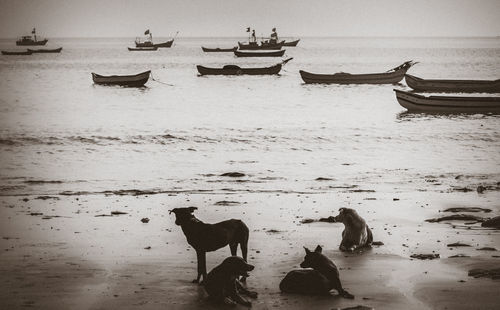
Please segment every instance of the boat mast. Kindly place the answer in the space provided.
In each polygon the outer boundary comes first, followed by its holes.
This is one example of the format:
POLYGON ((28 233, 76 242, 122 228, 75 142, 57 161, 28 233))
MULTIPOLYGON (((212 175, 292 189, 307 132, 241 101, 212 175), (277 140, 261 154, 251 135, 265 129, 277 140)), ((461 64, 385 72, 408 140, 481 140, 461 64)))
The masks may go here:
POLYGON ((36 36, 36 28, 33 28, 32 33, 34 36, 34 41, 36 42, 37 41, 36 36))

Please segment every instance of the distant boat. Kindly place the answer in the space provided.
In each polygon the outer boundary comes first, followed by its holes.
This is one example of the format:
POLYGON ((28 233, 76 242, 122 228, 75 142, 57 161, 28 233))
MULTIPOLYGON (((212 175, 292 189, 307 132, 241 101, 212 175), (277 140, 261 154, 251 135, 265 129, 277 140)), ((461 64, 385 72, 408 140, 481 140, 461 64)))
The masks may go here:
POLYGON ((21 46, 30 46, 45 45, 48 41, 48 39, 46 39, 39 41, 38 42, 36 34, 36 30, 34 27, 32 31, 33 36, 23 36, 18 40, 16 41, 16 45, 21 46))
POLYGON ((283 44, 283 46, 292 47, 298 46, 296 45, 299 43, 300 39, 296 39, 298 40, 292 41, 286 42, 286 40, 283 44))
POLYGON ((158 47, 144 47, 134 48, 128 47, 128 50, 131 51, 157 51, 158 49, 158 47))
POLYGON ((29 49, 27 50, 33 53, 60 53, 62 51, 62 47, 55 49, 29 49))
POLYGON ((392 84, 400 82, 403 78, 406 72, 412 65, 417 63, 412 61, 407 61, 401 65, 383 73, 361 74, 352 74, 343 72, 332 74, 317 74, 311 73, 301 70, 299 72, 302 78, 305 83, 313 83, 336 84, 392 84))
POLYGON ((149 30, 149 29, 144 32, 144 35, 149 35, 149 39, 145 41, 141 42, 140 38, 136 38, 135 43, 136 47, 140 48, 141 47, 150 47, 165 48, 169 48, 173 45, 174 40, 178 33, 178 30, 174 38, 168 41, 161 43, 154 44, 153 41, 152 34, 149 30))
POLYGON ((280 50, 285 42, 286 41, 282 41, 278 43, 271 43, 263 41, 262 41, 260 45, 255 42, 251 42, 247 44, 245 43, 238 42, 239 49, 242 50, 280 50))
POLYGON ((198 72, 202 75, 273 75, 279 73, 283 65, 294 58, 290 58, 280 63, 270 67, 258 68, 242 68, 236 65, 226 65, 221 68, 210 68, 199 65, 197 66, 198 72))
POLYGON ((25 51, 1 51, 2 55, 31 55, 32 53, 31 51, 27 50, 25 51))
POLYGON ((201 46, 203 47, 201 47, 204 52, 233 52, 237 50, 238 49, 237 47, 229 48, 208 48, 201 46))
POLYGON ((460 96, 425 96, 405 91, 394 89, 399 104, 410 112, 443 113, 500 113, 500 97, 482 97, 460 96))
POLYGON ((493 93, 500 92, 500 79, 494 80, 456 80, 434 79, 423 79, 406 73, 405 78, 407 85, 417 91, 430 92, 488 92, 493 93))
POLYGON ((274 51, 268 52, 246 52, 237 50, 233 53, 238 57, 280 57, 284 55, 285 51, 285 50, 274 51))
POLYGON ((143 86, 148 80, 151 74, 150 70, 138 74, 132 75, 119 75, 105 76, 94 73, 92 73, 93 82, 96 84, 105 85, 114 85, 132 87, 139 87, 143 86))

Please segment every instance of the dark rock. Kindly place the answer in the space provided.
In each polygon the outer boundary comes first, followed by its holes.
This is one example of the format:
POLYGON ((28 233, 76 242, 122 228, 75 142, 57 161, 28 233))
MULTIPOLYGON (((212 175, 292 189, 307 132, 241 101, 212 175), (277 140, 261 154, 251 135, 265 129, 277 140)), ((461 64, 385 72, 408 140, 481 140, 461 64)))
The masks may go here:
POLYGON ((445 216, 438 218, 428 219, 424 221, 433 223, 434 222, 451 221, 455 220, 460 221, 467 221, 472 220, 477 222, 481 222, 485 219, 473 215, 463 214, 455 214, 453 215, 445 216))
POLYGON ((439 254, 413 254, 409 257, 422 260, 426 260, 429 259, 429 260, 441 258, 439 254))
POLYGON ((380 241, 374 241, 373 240, 372 245, 376 246, 380 246, 385 244, 384 243, 380 241))
POLYGON ((44 214, 40 212, 39 212, 33 212, 29 214, 32 216, 39 216, 44 214))
POLYGON ((461 243, 462 242, 457 242, 455 243, 447 244, 448 247, 469 247, 472 245, 461 243))
POLYGON ((111 215, 121 215, 128 214, 127 212, 117 211, 113 211, 112 210, 111 215))
POLYGON ((497 251, 497 249, 492 247, 481 247, 483 248, 479 248, 476 250, 483 251, 497 251))
POLYGON ((214 204, 214 205, 221 206, 226 206, 237 205, 240 203, 236 201, 228 201, 222 200, 224 201, 219 201, 214 204))
POLYGON ((317 220, 309 219, 304 219, 300 221, 301 223, 306 224, 311 223, 316 221, 317 220))
POLYGON ((227 172, 229 173, 224 173, 219 176, 230 177, 244 177, 245 175, 244 173, 236 172, 227 172))
POLYGON ((148 218, 142 218, 141 221, 143 223, 147 223, 151 220, 148 218))
POLYGON ((491 209, 476 207, 456 207, 452 208, 448 208, 442 211, 443 212, 454 212, 452 213, 461 212, 483 212, 488 213, 492 211, 491 209))
POLYGON ((50 199, 59 200, 59 197, 51 196, 39 196, 34 199, 41 200, 46 200, 50 199))
POLYGON ((151 246, 148 246, 143 249, 150 250, 151 248, 151 246))
POLYGON ((471 276, 475 278, 479 278, 484 277, 494 279, 500 279, 500 268, 490 269, 481 269, 477 268, 479 269, 473 269, 468 272, 468 275, 471 276))
POLYGON ((321 177, 319 177, 314 180, 319 181, 330 181, 335 180, 331 178, 321 177))
POLYGON ((485 221, 480 225, 483 227, 495 228, 500 229, 500 216, 498 216, 493 218, 492 218, 485 221))
POLYGON ((479 185, 476 190, 477 190, 478 193, 483 193, 486 189, 484 186, 480 185, 479 185))
POLYGON ((470 257, 470 256, 463 254, 458 254, 456 255, 451 256, 448 258, 463 258, 470 257))

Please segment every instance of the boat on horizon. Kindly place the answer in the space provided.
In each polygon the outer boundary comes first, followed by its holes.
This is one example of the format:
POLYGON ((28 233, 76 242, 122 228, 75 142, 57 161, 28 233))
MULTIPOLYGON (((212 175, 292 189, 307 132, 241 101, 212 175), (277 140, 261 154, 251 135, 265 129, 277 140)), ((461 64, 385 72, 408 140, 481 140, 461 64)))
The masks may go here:
POLYGON ((470 114, 481 113, 489 113, 500 114, 500 97, 484 97, 462 96, 425 96, 411 92, 394 89, 398 103, 410 112, 439 113, 447 114, 460 113, 466 113, 470 114))
POLYGON ((36 32, 36 28, 33 28, 32 33, 32 37, 31 35, 27 36, 23 36, 19 39, 16 41, 16 45, 21 46, 30 46, 45 45, 48 41, 48 39, 46 39, 39 41, 37 39, 36 32))
POLYGON ((269 67, 253 68, 242 68, 236 65, 226 65, 221 68, 212 68, 206 67, 199 65, 197 67, 198 72, 202 75, 274 75, 279 73, 283 65, 284 65, 288 62, 294 58, 289 58, 280 63, 269 67))
MULTIPOLYGON (((149 29, 145 31, 144 35, 149 35, 149 38, 146 40, 141 42, 140 38, 138 37, 136 38, 135 43, 136 47, 149 47, 166 48, 170 48, 172 45, 174 41, 175 37, 172 39, 168 41, 161 43, 156 43, 158 44, 153 43, 152 32, 149 31, 149 29)), ((178 31, 177 30, 176 37, 178 33, 178 31)))
POLYGON ((201 47, 204 52, 233 52, 237 50, 238 48, 239 47, 227 48, 208 48, 201 46, 203 47, 201 47))
POLYGON ((61 52, 63 48, 61 46, 60 48, 52 49, 28 49, 30 48, 26 49, 32 53, 59 53, 61 52))
POLYGON ((338 84, 394 84, 400 82, 409 68, 418 62, 407 61, 402 64, 394 68, 382 73, 356 74, 341 72, 333 74, 317 74, 308 72, 301 70, 299 72, 302 78, 305 83, 338 84))
POLYGON ((106 76, 94 73, 91 73, 94 84, 105 85, 109 85, 131 87, 142 87, 148 80, 151 74, 150 70, 134 75, 116 75, 106 76))
POLYGON ((405 74, 405 80, 408 86, 416 91, 425 92, 483 92, 496 93, 500 92, 500 79, 494 80, 457 80, 435 79, 423 79, 409 74, 405 74))
POLYGON ((31 55, 32 53, 32 52, 28 50, 22 51, 5 51, 3 50, 1 51, 2 55, 31 55))
POLYGON ((263 52, 257 52, 243 51, 237 50, 235 51, 234 52, 235 56, 240 57, 279 57, 283 56, 286 50, 282 50, 266 52, 262 51, 263 52))

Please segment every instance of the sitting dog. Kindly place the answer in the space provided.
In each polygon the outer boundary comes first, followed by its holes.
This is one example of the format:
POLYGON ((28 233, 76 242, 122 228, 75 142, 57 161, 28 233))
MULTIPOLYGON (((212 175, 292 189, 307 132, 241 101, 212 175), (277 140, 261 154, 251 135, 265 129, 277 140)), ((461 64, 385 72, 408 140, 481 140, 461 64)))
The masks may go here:
POLYGON ((373 243, 373 238, 372 233, 370 229, 367 225, 363 218, 360 217, 354 209, 346 208, 340 208, 339 210, 340 214, 333 218, 335 222, 341 222, 344 224, 345 228, 342 234, 342 241, 339 247, 340 251, 347 251, 351 252, 357 249, 365 247, 369 247, 373 243))
POLYGON ((202 276, 205 280, 207 275, 206 266, 206 252, 211 252, 224 247, 229 244, 231 255, 235 256, 237 252, 237 246, 240 245, 242 255, 245 261, 247 260, 249 229, 241 220, 233 219, 213 224, 204 223, 196 218, 192 213, 198 208, 190 207, 187 208, 175 208, 168 212, 176 214, 176 219, 175 223, 181 227, 187 239, 187 242, 196 250, 197 258, 198 276, 192 283, 199 283, 202 276))
POLYGON ((282 292, 291 293, 313 295, 329 295, 331 290, 334 289, 338 291, 339 295, 345 298, 353 299, 355 297, 343 289, 339 277, 339 271, 333 262, 324 255, 322 253, 322 248, 318 245, 313 253, 308 248, 304 247, 306 254, 304 260, 299 266, 303 268, 311 268, 313 269, 297 270, 290 271, 280 283, 279 287, 282 292))
POLYGON ((205 289, 211 299, 218 303, 223 302, 227 304, 234 305, 237 303, 247 306, 251 306, 252 303, 243 298, 240 294, 241 293, 253 298, 257 298, 257 293, 248 290, 240 283, 238 279, 240 276, 247 277, 248 273, 246 272, 253 270, 254 267, 238 256, 232 256, 227 258, 219 265, 212 270, 207 276, 204 282, 205 289))

